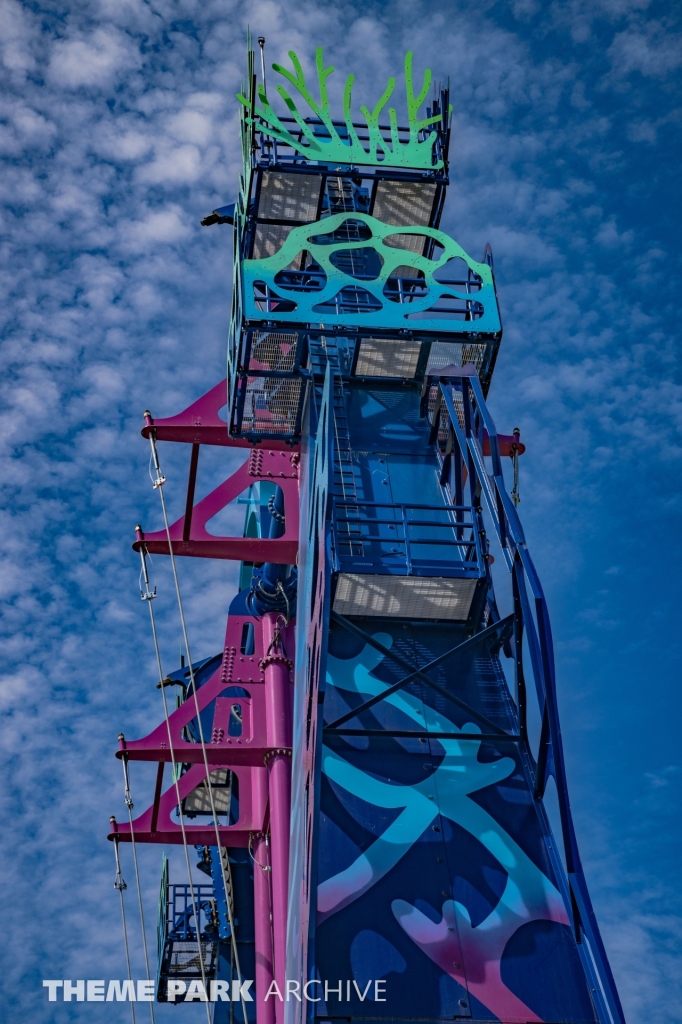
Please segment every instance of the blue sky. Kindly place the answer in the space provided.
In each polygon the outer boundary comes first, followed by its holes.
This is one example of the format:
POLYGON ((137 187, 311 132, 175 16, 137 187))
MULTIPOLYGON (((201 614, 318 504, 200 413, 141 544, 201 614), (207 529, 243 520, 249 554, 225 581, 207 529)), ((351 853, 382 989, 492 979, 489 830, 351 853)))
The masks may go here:
MULTIPOLYGON (((47 1004, 40 979, 122 977, 125 970, 111 846, 105 839, 109 814, 125 815, 119 764, 113 756, 117 732, 142 736, 161 716, 146 610, 138 598, 136 557, 130 550, 134 523, 161 526, 139 428, 144 407, 164 416, 179 411, 223 376, 230 289, 230 229, 200 229, 201 216, 234 198, 238 171, 236 91, 242 75, 246 24, 266 36, 270 62, 292 47, 310 64, 315 45, 324 44, 340 78, 356 71, 355 102, 371 99, 412 46, 416 64, 451 80, 455 108, 451 188, 442 225, 476 258, 492 243, 506 334, 489 400, 500 430, 520 426, 528 450, 522 461, 522 517, 548 596, 557 646, 559 690, 573 808, 589 883, 629 1020, 675 1024, 682 999, 682 907, 680 897, 680 631, 679 620, 682 386, 679 361, 681 5, 633 0, 388 3, 255 2, 246 8, 228 0, 83 0, 75 4, 0 1, 2 204, 0 460, 3 484, 0 596, 2 603, 0 700, 4 757, 2 871, 5 956, 0 1001, 6 1021, 127 1021, 126 1005, 47 1004)), ((195 657, 219 651, 237 570, 232 565, 188 560, 180 565, 195 657)), ((156 559, 165 667, 176 668, 181 644, 167 563, 156 559)), ((181 514, 188 453, 167 445, 162 452, 172 513, 181 514)), ((229 473, 240 456, 208 451, 202 461, 198 498, 229 473)), ((141 849, 148 919, 155 918, 161 850, 141 849)), ((139 767, 132 781, 138 811, 149 802, 150 773, 139 767)), ((139 939, 135 939, 136 974, 143 976, 139 939)), ((200 1007, 175 1012, 200 1020, 200 1007)))

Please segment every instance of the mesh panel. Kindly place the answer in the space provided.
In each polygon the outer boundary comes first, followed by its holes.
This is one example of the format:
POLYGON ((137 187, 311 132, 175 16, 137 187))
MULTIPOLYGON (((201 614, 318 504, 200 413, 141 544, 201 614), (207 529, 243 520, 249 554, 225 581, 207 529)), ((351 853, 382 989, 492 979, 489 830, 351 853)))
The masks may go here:
POLYGON ((457 579, 341 574, 338 580, 333 609, 343 615, 393 617, 419 619, 433 619, 453 621, 467 621, 477 584, 476 579, 457 579))
MULTIPOLYGON (((424 280, 424 273, 419 269, 405 265, 400 265, 392 271, 388 279, 389 281, 392 277, 403 278, 412 278, 424 280)), ((400 235, 399 238, 411 241, 416 238, 419 246, 423 246, 423 236, 418 236, 400 235)), ((405 248, 404 246, 391 244, 391 247, 401 248, 405 248)), ((417 251, 421 252, 421 248, 417 251)))
POLYGON ((256 227, 252 259, 262 259, 273 255, 279 251, 284 243, 291 229, 290 225, 264 224, 259 223, 256 227))
POLYGON ((306 250, 301 250, 293 259, 288 266, 284 268, 284 272, 289 271, 299 271, 304 269, 311 261, 310 253, 306 250))
POLYGON ((423 235, 403 234, 398 233, 389 236, 384 239, 384 243, 386 246, 409 251, 422 255, 424 251, 427 241, 427 237, 423 235))
MULTIPOLYGON (((377 185, 372 215, 387 225, 404 226, 412 226, 429 225, 437 186, 433 183, 411 182, 398 183, 380 180, 377 185)), ((423 254, 427 240, 425 236, 396 234, 384 240, 384 245, 423 254)))
POLYGON ((249 366, 255 369, 263 369, 276 370, 282 372, 294 370, 298 337, 296 333, 269 332, 255 332, 252 339, 252 345, 249 366))
POLYGON ((315 221, 317 215, 320 193, 323 182, 321 177, 316 175, 292 174, 277 172, 265 172, 262 179, 257 217, 305 222, 315 221))
MULTIPOLYGON (((447 439, 449 415, 444 401, 440 404, 438 441, 443 442, 447 439)), ((458 422, 460 427, 464 428, 464 420, 463 399, 461 391, 452 391, 452 399, 458 422)), ((434 422, 434 416, 439 389, 439 385, 432 385, 429 390, 428 405, 428 421, 432 426, 434 422)))
POLYGON ((421 346, 419 341, 411 339, 394 339, 366 338, 362 340, 355 373, 359 376, 394 377, 412 378, 415 374, 421 346))
MULTIPOLYGON (((169 958, 168 969, 168 976, 201 977, 201 961, 196 941, 175 941, 172 945, 169 958)), ((205 975, 210 975, 213 971, 215 963, 217 959, 218 943, 206 942, 201 942, 201 954, 203 958, 205 975)))
POLYGON ((452 365, 459 367, 471 363, 479 373, 483 365, 487 346, 483 344, 468 344, 453 342, 443 343, 437 342, 432 344, 426 371, 427 374, 434 374, 445 367, 452 365))
POLYGON ((397 182, 380 180, 377 185, 373 210, 373 216, 388 225, 404 226, 429 225, 437 186, 433 183, 419 182, 397 182))
MULTIPOLYGON (((229 769, 221 768, 210 773, 212 791, 215 809, 218 814, 226 814, 230 808, 231 791, 228 778, 229 769)), ((185 812, 189 814, 212 814, 210 796, 204 780, 200 785, 189 794, 183 802, 185 812)))
POLYGON ((265 431, 285 435, 292 433, 296 427, 303 383, 301 379, 286 379, 267 377, 248 377, 242 425, 243 430, 265 431))

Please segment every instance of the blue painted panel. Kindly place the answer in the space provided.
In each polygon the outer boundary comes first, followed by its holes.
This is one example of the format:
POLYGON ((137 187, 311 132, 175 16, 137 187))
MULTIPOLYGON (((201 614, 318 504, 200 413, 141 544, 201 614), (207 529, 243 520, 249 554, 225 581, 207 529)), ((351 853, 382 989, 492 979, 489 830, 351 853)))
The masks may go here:
POLYGON ((354 450, 364 451, 424 454, 428 450, 429 426, 426 419, 420 419, 418 393, 414 389, 395 390, 349 388, 347 414, 351 436, 351 444, 354 450))
MULTIPOLYGON (((595 1023, 596 1018, 547 848, 548 835, 537 812, 517 744, 508 741, 446 740, 369 736, 344 737, 325 732, 319 832, 316 967, 320 978, 346 978, 357 983, 317 1008, 317 1014, 397 1020, 471 1018, 478 1021, 595 1023), (377 978, 386 980, 385 1001, 378 1001, 372 983, 363 1002, 356 991, 377 978)), ((334 624, 330 635, 324 715, 327 724, 400 679, 406 671, 334 624)), ((352 728, 481 732, 473 716, 417 681, 345 724, 352 728)), ((497 657, 481 647, 444 663, 433 679, 505 731, 516 732, 514 709, 497 657)), ((466 638, 463 629, 434 625, 358 619, 358 624, 385 645, 421 666, 466 638)))
MULTIPOLYGON (((229 854, 234 900, 233 915, 241 976, 242 980, 255 978, 255 950, 253 873, 254 867, 249 851, 244 849, 230 849, 229 854)), ((240 1001, 230 1002, 216 1001, 212 1024, 244 1024, 244 1007, 240 1001)), ((221 918, 227 917, 224 891, 217 848, 211 847, 211 869, 215 892, 219 902, 221 918)), ((237 979, 237 973, 229 942, 221 943, 217 978, 230 981, 237 979)), ((256 1024, 256 1001, 244 1001, 247 1013, 247 1024, 256 1024)))

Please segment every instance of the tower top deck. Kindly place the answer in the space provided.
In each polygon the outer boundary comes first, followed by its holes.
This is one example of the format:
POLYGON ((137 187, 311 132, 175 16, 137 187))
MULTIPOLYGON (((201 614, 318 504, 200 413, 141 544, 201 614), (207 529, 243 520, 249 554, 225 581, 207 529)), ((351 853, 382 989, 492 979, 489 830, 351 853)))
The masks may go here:
POLYGON ((238 96, 242 106, 244 161, 244 184, 248 185, 249 171, 264 167, 325 176, 362 168, 361 178, 428 181, 447 185, 451 109, 448 88, 432 88, 432 72, 426 69, 418 93, 414 88, 411 51, 404 56, 406 123, 399 123, 396 107, 387 105, 395 95, 396 77, 389 77, 386 88, 371 111, 366 105, 359 106, 364 120, 354 120, 352 108, 353 73, 347 75, 343 95, 343 120, 333 117, 327 82, 335 70, 333 66, 325 67, 322 47, 316 49, 317 97, 311 90, 300 60, 294 51, 288 51, 293 71, 275 63, 271 67, 281 80, 268 96, 265 82, 264 40, 261 36, 261 82, 257 82, 254 49, 248 44, 247 77, 238 96), (279 95, 281 112, 277 112, 271 101, 275 92, 279 95), (419 117, 423 106, 426 117, 419 117))

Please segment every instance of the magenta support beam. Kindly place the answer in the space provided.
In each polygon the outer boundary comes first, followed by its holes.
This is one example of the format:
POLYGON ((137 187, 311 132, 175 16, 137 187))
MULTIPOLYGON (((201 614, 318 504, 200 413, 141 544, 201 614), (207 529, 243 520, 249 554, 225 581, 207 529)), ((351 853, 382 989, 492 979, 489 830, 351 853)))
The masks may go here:
POLYGON ((275 1010, 276 996, 271 996, 267 1001, 265 997, 273 979, 273 953, 272 932, 269 846, 265 837, 262 833, 253 842, 254 874, 255 949, 255 973, 257 1024, 275 1024, 275 1010))
POLYGON ((142 435, 146 438, 150 437, 151 429, 155 429, 157 439, 171 441, 253 449, 254 445, 276 450, 293 451, 299 448, 286 441, 272 439, 262 442, 230 437, 226 421, 219 416, 221 408, 225 407, 227 400, 227 380, 224 379, 181 413, 168 418, 153 417, 149 411, 145 412, 145 426, 142 430, 142 435))
MULTIPOLYGON (((298 549, 299 517, 299 452, 268 450, 252 450, 249 457, 240 468, 192 508, 190 524, 186 524, 186 515, 169 526, 174 555, 288 564, 295 564, 298 549), (206 526, 216 514, 248 490, 251 485, 261 481, 275 482, 283 491, 286 526, 283 536, 278 539, 219 536, 210 533, 206 526)), ((150 553, 169 554, 168 536, 165 530, 147 533, 138 528, 134 549, 139 551, 142 543, 150 553)))
MULTIPOLYGON (((183 833, 180 825, 173 815, 178 803, 178 791, 181 802, 206 779, 206 769, 202 763, 195 763, 180 779, 177 786, 173 782, 154 804, 135 819, 132 823, 135 841, 163 844, 183 844, 183 833)), ((228 847, 247 847, 254 833, 260 833, 266 826, 268 774, 263 766, 236 765, 234 770, 239 782, 240 810, 238 822, 233 825, 219 827, 220 845, 228 847)), ((215 845, 216 837, 214 826, 205 824, 194 825, 189 819, 184 822, 187 841, 192 844, 215 845)), ((109 836, 112 840, 116 834, 120 841, 132 841, 131 823, 121 821, 109 836)))
MULTIPOLYGON (((290 661, 287 657, 279 632, 278 623, 283 627, 283 617, 270 613, 262 618, 262 633, 264 657, 260 665, 264 668, 265 684, 266 728, 270 751, 268 755, 271 842, 274 967, 275 979, 281 992, 285 991, 286 946, 290 828, 291 800, 291 701, 289 682, 290 661)), ((278 1002, 275 1011, 278 1024, 283 1020, 283 1003, 278 1002)))

